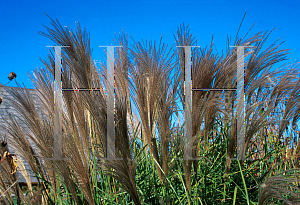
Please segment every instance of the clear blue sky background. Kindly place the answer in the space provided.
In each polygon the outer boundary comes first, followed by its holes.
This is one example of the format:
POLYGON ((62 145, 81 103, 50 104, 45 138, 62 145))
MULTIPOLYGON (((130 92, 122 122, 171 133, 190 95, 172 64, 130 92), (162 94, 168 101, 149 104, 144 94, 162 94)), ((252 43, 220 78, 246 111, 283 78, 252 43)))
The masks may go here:
MULTIPOLYGON (((50 40, 38 34, 39 31, 46 31, 42 24, 49 26, 50 19, 44 14, 46 13, 53 19, 57 18, 61 24, 70 28, 75 28, 75 21, 80 22, 81 26, 87 28, 90 33, 94 59, 103 59, 104 54, 103 49, 97 46, 102 45, 111 45, 114 33, 120 33, 122 29, 136 40, 148 39, 159 40, 162 34, 164 42, 174 46, 173 34, 182 23, 189 24, 192 33, 198 40, 198 45, 203 46, 209 45, 213 34, 215 43, 219 51, 225 48, 227 35, 235 36, 244 13, 247 12, 241 31, 243 35, 255 23, 251 34, 276 28, 271 36, 269 43, 281 36, 285 42, 281 48, 290 48, 290 59, 299 59, 300 50, 299 31, 299 20, 300 14, 298 1, 260 1, 256 0, 248 1, 227 0, 219 1, 162 1, 112 1, 80 1, 76 0, 70 1, 38 1, 34 0, 22 1, 0 1, 0 41, 1 47, 0 64, 0 81, 3 85, 8 81, 7 76, 13 70, 17 75, 17 81, 31 87, 27 74, 37 67, 43 66, 38 57, 44 58, 47 54, 46 45, 54 45, 50 40)), ((11 82, 9 86, 15 86, 15 82, 11 82)))

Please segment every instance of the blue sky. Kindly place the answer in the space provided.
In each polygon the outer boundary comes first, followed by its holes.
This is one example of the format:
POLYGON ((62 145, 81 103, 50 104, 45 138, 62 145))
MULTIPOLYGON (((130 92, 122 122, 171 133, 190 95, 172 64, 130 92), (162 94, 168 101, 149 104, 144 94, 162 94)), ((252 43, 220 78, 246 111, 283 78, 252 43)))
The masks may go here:
MULTIPOLYGON (((31 87, 26 73, 33 71, 34 68, 43 66, 38 56, 45 58, 47 54, 46 46, 54 44, 49 40, 37 33, 41 31, 46 31, 42 24, 49 26, 50 19, 44 14, 46 13, 53 19, 57 18, 61 24, 70 28, 75 28, 75 21, 77 21, 90 32, 91 44, 94 59, 103 59, 104 53, 100 45, 111 45, 114 34, 123 31, 138 41, 144 39, 159 41, 162 34, 163 42, 174 46, 173 34, 182 23, 188 24, 192 33, 198 40, 198 45, 203 46, 209 45, 212 36, 219 52, 225 48, 227 35, 234 37, 245 12, 247 12, 240 34, 244 34, 254 23, 256 24, 252 30, 251 34, 261 31, 271 30, 276 27, 268 42, 270 43, 281 36, 285 42, 281 48, 290 48, 290 59, 299 59, 300 50, 299 33, 299 6, 297 1, 238 1, 234 0, 226 1, 143 1, 89 1, 85 2, 76 0, 70 1, 41 1, 31 0, 29 1, 1 1, 0 14, 0 39, 2 50, 0 57, 1 64, 0 71, 0 81, 3 85, 8 81, 7 76, 12 71, 16 72, 18 83, 25 83, 27 87, 31 87)), ((11 82, 9 86, 15 86, 15 82, 11 82)))

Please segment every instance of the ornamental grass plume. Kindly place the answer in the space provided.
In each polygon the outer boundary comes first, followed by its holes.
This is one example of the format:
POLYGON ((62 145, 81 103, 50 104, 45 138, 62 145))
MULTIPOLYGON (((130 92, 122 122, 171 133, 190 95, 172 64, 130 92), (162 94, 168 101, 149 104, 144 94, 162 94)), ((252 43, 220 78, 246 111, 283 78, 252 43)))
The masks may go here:
MULTIPOLYGON (((162 43, 162 37, 158 45, 153 41, 133 41, 132 47, 128 46, 127 34, 123 33, 115 37, 116 50, 115 65, 115 156, 124 160, 107 160, 102 158, 107 157, 107 97, 105 93, 107 76, 107 63, 101 63, 99 71, 92 59, 89 34, 78 25, 74 31, 51 19, 51 28, 46 26, 46 32, 39 33, 50 39, 57 45, 68 45, 62 48, 62 88, 98 88, 98 91, 63 91, 62 128, 62 151, 64 160, 48 160, 54 156, 54 91, 55 59, 54 49, 50 49, 48 59, 42 59, 45 68, 36 69, 30 78, 36 91, 35 95, 25 88, 5 88, 10 97, 8 103, 21 117, 10 115, 1 126, 9 136, 8 143, 28 164, 37 178, 42 199, 46 204, 54 204, 63 201, 70 204, 125 204, 125 200, 138 204, 173 204, 186 203, 210 204, 215 201, 233 201, 238 199, 241 203, 258 200, 261 205, 272 198, 283 199, 277 196, 287 194, 288 184, 295 181, 282 182, 284 176, 267 178, 272 165, 285 157, 280 153, 284 147, 274 147, 274 142, 283 136, 291 120, 293 127, 299 120, 299 68, 296 64, 283 66, 271 72, 271 68, 286 59, 287 49, 278 49, 281 44, 276 41, 267 48, 263 47, 270 33, 259 32, 251 37, 236 37, 233 46, 255 46, 253 50, 245 49, 245 147, 247 157, 256 157, 253 161, 240 163, 245 169, 239 173, 235 161, 230 160, 235 157, 237 132, 236 91, 192 91, 192 119, 193 157, 201 157, 205 161, 199 160, 180 161, 174 159, 184 155, 184 139, 183 124, 176 127, 172 123, 174 116, 179 116, 180 109, 177 98, 184 104, 185 51, 183 47, 179 47, 173 50, 162 43), (285 96, 286 106, 281 114, 274 114, 280 107, 285 96), (242 180, 246 181, 245 185, 245 194, 240 194, 242 180), (274 116, 280 118, 278 128, 274 116), (139 125, 133 124, 133 119, 138 119, 139 125), (264 181, 262 189, 255 188, 264 181), (248 183, 252 194, 248 197, 248 183), (25 123, 20 125, 18 119, 25 123)), ((224 55, 215 54, 213 40, 208 48, 196 48, 192 50, 192 87, 206 89, 236 88, 237 84, 236 74, 237 48, 230 48, 230 37, 224 55)), ((176 46, 196 46, 198 41, 190 34, 189 28, 182 24, 176 31, 175 40, 176 46)), ((6 180, 10 185, 14 182, 7 161, 0 165, 0 190, 5 191, 7 187, 6 180)), ((22 202, 36 200, 29 197, 24 198, 22 192, 15 186, 12 190, 22 202)), ((13 197, 6 193, 7 201, 11 202, 13 197)))
POLYGON ((0 180, 0 187, 3 194, 5 191, 5 195, 7 198, 8 202, 12 202, 11 193, 15 194, 17 198, 17 204, 20 205, 23 200, 24 202, 24 197, 23 193, 18 184, 14 183, 18 180, 17 175, 14 169, 16 169, 16 161, 11 157, 16 155, 10 154, 8 146, 8 144, 4 139, 1 143, 0 150, 0 159, 1 157, 0 166, 0 171, 1 175, 0 180))
POLYGON ((284 161, 276 164, 272 169, 270 173, 274 171, 277 173, 266 178, 264 182, 260 185, 259 192, 259 198, 258 205, 271 204, 275 204, 275 202, 282 201, 284 205, 293 205, 300 204, 300 194, 299 196, 300 191, 299 186, 300 180, 299 176, 300 172, 300 169, 291 167, 290 168, 291 163, 288 159, 284 161), (290 167, 288 170, 282 170, 281 168, 284 164, 290 167))

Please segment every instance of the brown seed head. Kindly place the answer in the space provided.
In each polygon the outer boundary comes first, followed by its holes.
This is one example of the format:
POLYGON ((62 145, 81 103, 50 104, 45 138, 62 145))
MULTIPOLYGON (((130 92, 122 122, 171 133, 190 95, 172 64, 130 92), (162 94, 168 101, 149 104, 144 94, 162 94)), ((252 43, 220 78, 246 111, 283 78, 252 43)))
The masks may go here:
POLYGON ((8 80, 12 80, 16 78, 18 76, 13 72, 10 73, 8 78, 10 79, 8 80))
POLYGON ((1 145, 2 147, 6 147, 7 143, 6 141, 2 141, 1 145))

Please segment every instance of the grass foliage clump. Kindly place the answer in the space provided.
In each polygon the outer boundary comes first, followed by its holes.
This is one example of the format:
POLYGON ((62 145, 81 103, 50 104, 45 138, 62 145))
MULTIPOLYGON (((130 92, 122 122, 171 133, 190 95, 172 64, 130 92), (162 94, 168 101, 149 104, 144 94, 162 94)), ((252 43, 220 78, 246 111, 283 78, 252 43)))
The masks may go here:
MULTIPOLYGON (((70 46, 62 48, 62 88, 102 88, 98 91, 62 92, 63 102, 62 127, 63 132, 62 143, 63 157, 70 160, 46 160, 53 157, 54 145, 54 89, 55 57, 54 50, 49 50, 48 58, 43 60, 44 68, 36 69, 30 77, 36 90, 39 108, 27 89, 6 88, 11 97, 9 103, 19 114, 26 127, 20 125, 14 115, 2 127, 5 131, 9 147, 14 150, 18 157, 18 170, 27 181, 28 186, 22 189, 17 184, 8 189, 17 180, 15 175, 10 174, 9 161, 0 162, 0 191, 5 193, 0 199, 3 204, 13 204, 13 198, 17 198, 17 204, 136 204, 202 204, 299 204, 299 156, 297 123, 300 115, 300 87, 299 68, 297 63, 282 64, 287 59, 288 49, 281 49, 278 41, 268 45, 266 41, 271 32, 260 32, 250 37, 245 36, 241 38, 237 35, 234 42, 228 41, 226 50, 221 54, 214 54, 213 43, 207 48, 192 48, 192 88, 236 88, 237 56, 237 48, 228 46, 255 46, 251 49, 245 47, 245 143, 246 157, 254 160, 231 160, 236 156, 237 120, 236 106, 237 108, 236 91, 193 91, 192 96, 192 119, 193 155, 199 160, 176 160, 183 157, 185 140, 184 123, 179 116, 185 101, 184 96, 184 83, 185 53, 183 47, 168 48, 160 39, 159 45, 151 41, 135 42, 129 46, 127 35, 123 33, 115 36, 114 45, 123 47, 115 48, 115 156, 124 160, 103 160, 107 155, 106 93, 107 65, 102 62, 98 68, 92 58, 89 34, 78 25, 74 31, 60 25, 58 21, 51 20, 51 27, 40 33, 49 38, 57 45, 70 46), (38 180, 38 186, 31 187, 29 174, 34 174, 38 180), (27 170, 21 165, 26 162, 32 170, 27 170)), ((176 46, 196 46, 197 42, 186 26, 182 25, 174 35, 176 46)), ((6 150, 0 150, 1 154, 6 150)))

